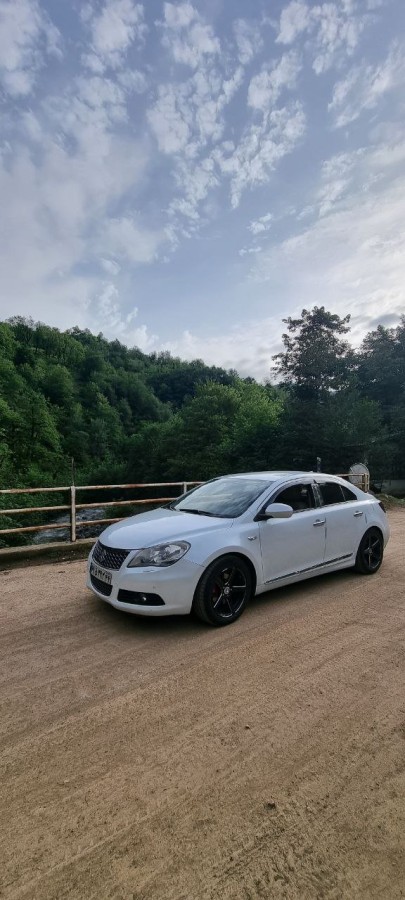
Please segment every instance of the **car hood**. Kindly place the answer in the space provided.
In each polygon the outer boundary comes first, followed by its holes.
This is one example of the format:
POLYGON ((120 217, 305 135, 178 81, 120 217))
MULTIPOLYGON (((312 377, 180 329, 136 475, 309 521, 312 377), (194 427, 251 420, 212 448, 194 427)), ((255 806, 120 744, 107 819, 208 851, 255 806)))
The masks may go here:
POLYGON ((101 542, 108 547, 127 550, 140 549, 173 540, 190 540, 198 534, 202 534, 215 529, 231 528, 234 520, 217 517, 210 517, 164 508, 160 508, 152 511, 133 516, 108 527, 100 536, 101 542))

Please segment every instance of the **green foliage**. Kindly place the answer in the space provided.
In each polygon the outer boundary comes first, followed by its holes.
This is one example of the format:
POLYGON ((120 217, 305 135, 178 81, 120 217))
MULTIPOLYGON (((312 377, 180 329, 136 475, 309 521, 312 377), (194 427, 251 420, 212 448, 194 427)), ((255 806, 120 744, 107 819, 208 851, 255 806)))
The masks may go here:
POLYGON ((275 357, 276 384, 259 385, 252 378, 240 379, 235 371, 205 365, 201 360, 185 362, 164 353, 147 355, 138 350, 76 328, 63 332, 18 316, 0 324, 0 481, 2 487, 69 484, 73 457, 79 483, 203 480, 225 472, 279 468, 315 469, 317 456, 321 457, 324 470, 343 471, 355 460, 368 460, 377 477, 402 475, 405 446, 405 317, 395 329, 378 328, 370 333, 356 354, 348 344, 349 316, 341 318, 322 307, 302 311, 300 319, 287 318, 283 352, 275 357))
POLYGON ((239 380, 234 386, 210 382, 198 386, 194 397, 186 401, 180 411, 163 424, 150 426, 141 430, 131 443, 129 471, 136 471, 136 478, 150 480, 154 476, 164 480, 203 480, 226 472, 257 468, 270 468, 275 432, 282 409, 282 394, 278 391, 269 391, 255 383, 245 383, 239 380))
POLYGON ((348 342, 341 337, 349 331, 350 315, 343 318, 329 312, 323 307, 314 307, 313 310, 303 310, 300 319, 287 318, 283 320, 287 325, 287 333, 283 334, 285 352, 274 356, 276 372, 284 378, 286 382, 295 385, 300 395, 314 399, 331 390, 340 388, 347 383, 353 361, 353 353, 348 342))

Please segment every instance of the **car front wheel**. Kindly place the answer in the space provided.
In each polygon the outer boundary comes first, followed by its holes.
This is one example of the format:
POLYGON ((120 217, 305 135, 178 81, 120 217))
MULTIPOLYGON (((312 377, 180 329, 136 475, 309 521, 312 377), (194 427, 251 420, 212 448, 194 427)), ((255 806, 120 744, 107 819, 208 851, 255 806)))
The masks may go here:
POLYGON ((368 575, 376 573, 381 565, 383 558, 384 546, 382 534, 377 528, 371 528, 364 535, 360 543, 356 558, 355 568, 359 573, 368 575))
POLYGON ((193 609, 197 616, 203 621, 216 626, 224 626, 234 621, 241 615, 253 593, 253 579, 248 565, 238 556, 229 554, 213 562, 205 571, 196 590, 193 603, 193 609))

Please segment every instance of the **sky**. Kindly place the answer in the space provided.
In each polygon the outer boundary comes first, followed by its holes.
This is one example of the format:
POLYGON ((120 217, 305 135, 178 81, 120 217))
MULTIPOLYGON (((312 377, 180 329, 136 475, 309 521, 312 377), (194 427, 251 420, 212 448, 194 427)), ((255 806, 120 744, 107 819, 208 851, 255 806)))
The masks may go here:
POLYGON ((149 352, 167 350, 183 359, 200 359, 262 380, 270 376, 271 356, 281 349, 282 319, 316 305, 352 318, 351 342, 356 344, 379 323, 395 327, 405 308, 405 0, 290 0, 195 0, 191 2, 116 0, 0 0, 0 319, 21 314, 65 330, 76 325, 149 352))

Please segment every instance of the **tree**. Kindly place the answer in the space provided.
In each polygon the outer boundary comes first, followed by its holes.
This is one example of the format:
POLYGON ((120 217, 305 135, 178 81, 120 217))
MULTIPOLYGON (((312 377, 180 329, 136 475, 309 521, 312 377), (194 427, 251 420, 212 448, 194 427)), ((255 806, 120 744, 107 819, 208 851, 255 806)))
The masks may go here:
POLYGON ((302 470, 316 468, 317 457, 321 457, 324 464, 328 458, 329 441, 324 432, 333 396, 349 388, 354 377, 355 359, 352 349, 343 336, 349 332, 350 315, 342 318, 328 311, 322 306, 311 310, 303 309, 300 319, 287 318, 283 320, 287 325, 287 332, 282 336, 285 350, 274 357, 276 374, 280 376, 286 390, 285 412, 280 433, 280 464, 302 470))
POLYGON ((354 363, 353 351, 347 341, 343 340, 341 336, 349 332, 350 314, 343 318, 329 312, 322 306, 309 310, 303 309, 299 319, 288 318, 283 320, 287 325, 287 332, 282 337, 285 348, 284 352, 275 355, 275 373, 287 384, 293 385, 302 398, 317 399, 331 390, 336 390, 347 385, 354 363))

